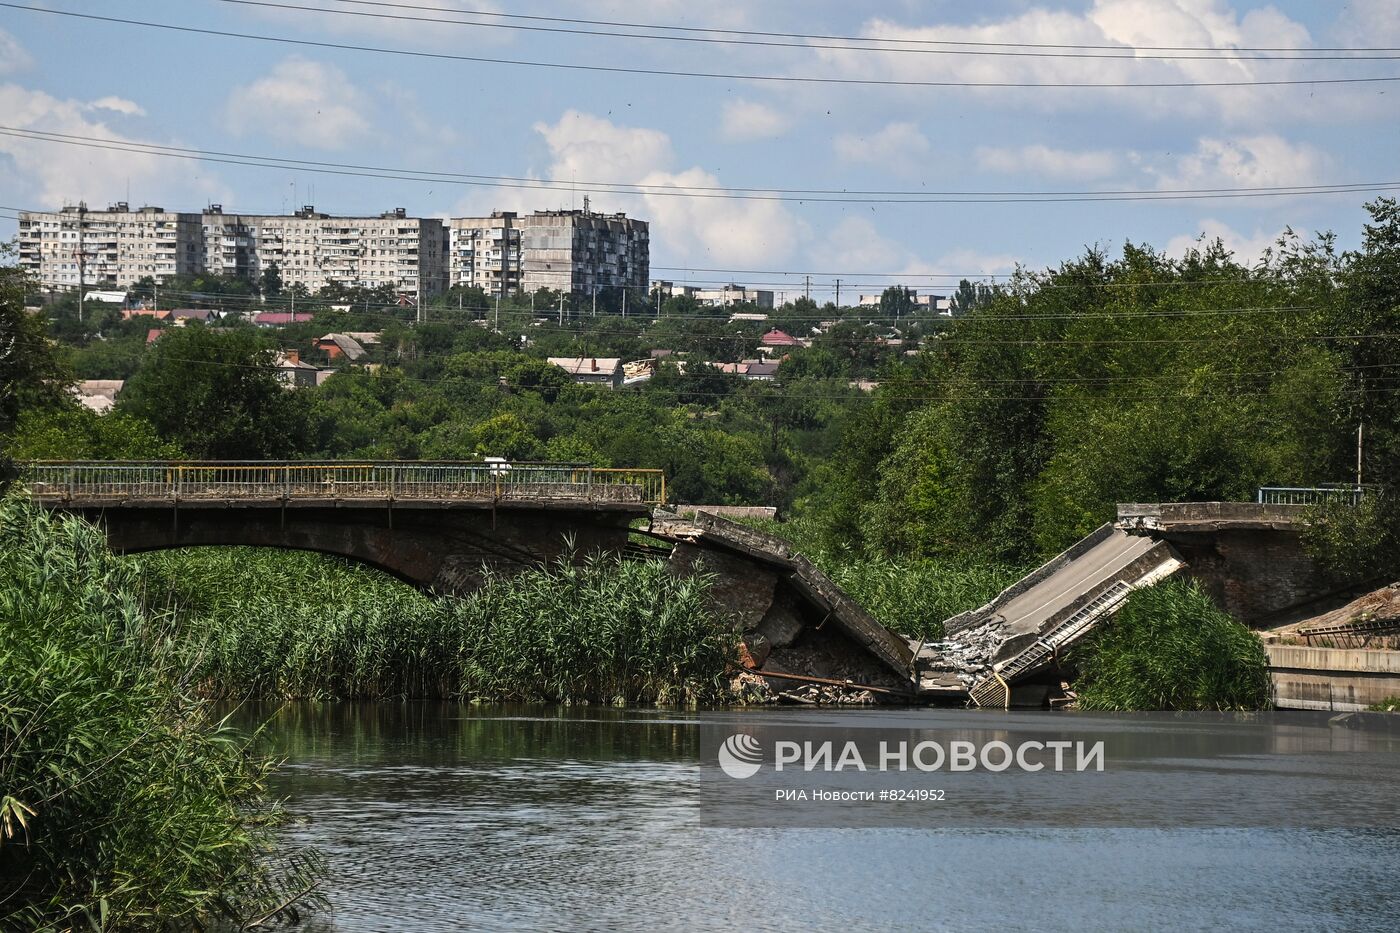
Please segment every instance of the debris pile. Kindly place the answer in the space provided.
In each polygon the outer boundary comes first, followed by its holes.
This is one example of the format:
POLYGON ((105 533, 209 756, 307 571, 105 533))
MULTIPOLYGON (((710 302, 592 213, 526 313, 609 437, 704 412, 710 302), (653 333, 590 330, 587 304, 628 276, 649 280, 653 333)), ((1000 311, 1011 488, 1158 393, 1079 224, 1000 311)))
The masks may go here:
POLYGON ((967 689, 985 677, 990 671, 997 651, 1003 640, 1004 620, 999 616, 993 616, 981 624, 958 631, 941 641, 923 643, 916 662, 922 679, 950 688, 959 685, 967 689))

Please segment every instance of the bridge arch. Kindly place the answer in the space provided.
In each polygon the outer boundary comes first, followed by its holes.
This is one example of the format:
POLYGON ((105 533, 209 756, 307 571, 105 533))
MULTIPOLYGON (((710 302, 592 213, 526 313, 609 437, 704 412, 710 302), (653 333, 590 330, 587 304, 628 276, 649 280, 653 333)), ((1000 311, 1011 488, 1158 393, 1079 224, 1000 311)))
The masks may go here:
POLYGON ((63 462, 25 465, 26 478, 34 498, 49 507, 81 514, 103 528, 114 551, 130 553, 199 546, 242 545, 322 552, 373 566, 414 585, 440 592, 466 592, 478 585, 483 567, 509 572, 558 558, 571 538, 578 553, 620 552, 626 547, 630 523, 664 498, 664 476, 650 470, 601 470, 569 464, 437 463, 300 463, 63 462))

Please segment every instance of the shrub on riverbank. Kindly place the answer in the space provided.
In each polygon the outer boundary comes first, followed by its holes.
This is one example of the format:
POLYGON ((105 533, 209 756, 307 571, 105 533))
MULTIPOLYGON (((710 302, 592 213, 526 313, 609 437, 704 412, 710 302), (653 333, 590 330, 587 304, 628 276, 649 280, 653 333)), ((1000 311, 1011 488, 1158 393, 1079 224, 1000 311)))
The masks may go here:
POLYGON ((245 739, 210 717, 204 704, 191 694, 168 643, 169 619, 151 615, 141 606, 135 569, 111 556, 99 531, 75 518, 48 515, 16 496, 0 500, 0 929, 123 929, 192 928, 215 917, 240 921, 260 916, 314 881, 320 866, 310 854, 272 867, 272 843, 280 812, 265 795, 264 781, 273 764, 248 754, 245 739))
POLYGON ((1196 585, 1182 581, 1170 581, 1133 593, 1126 605, 1076 653, 1080 676, 1076 683, 1082 708, 1104 710, 1254 710, 1269 706, 1271 690, 1266 656, 1258 637, 1218 608, 1196 585))
POLYGON ((373 571, 314 555, 239 548, 144 556, 150 598, 175 606, 203 686, 209 693, 228 698, 290 699, 460 698, 470 700, 671 704, 721 702, 726 688, 725 669, 733 658, 736 636, 706 605, 707 578, 679 579, 660 561, 634 562, 596 556, 576 565, 566 560, 509 577, 488 573, 479 591, 467 597, 432 599, 373 571))

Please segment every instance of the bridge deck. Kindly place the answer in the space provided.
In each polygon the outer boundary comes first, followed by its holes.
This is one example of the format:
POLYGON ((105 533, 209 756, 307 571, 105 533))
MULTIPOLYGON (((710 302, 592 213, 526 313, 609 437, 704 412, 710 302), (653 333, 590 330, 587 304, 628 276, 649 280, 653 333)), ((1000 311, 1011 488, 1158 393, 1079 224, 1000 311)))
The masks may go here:
POLYGON ((486 462, 37 462, 23 465, 24 477, 33 497, 47 504, 79 508, 102 507, 167 508, 178 504, 211 507, 306 506, 362 507, 389 503, 404 507, 465 507, 604 508, 642 511, 665 500, 665 477, 660 470, 603 469, 571 464, 513 464, 486 462))

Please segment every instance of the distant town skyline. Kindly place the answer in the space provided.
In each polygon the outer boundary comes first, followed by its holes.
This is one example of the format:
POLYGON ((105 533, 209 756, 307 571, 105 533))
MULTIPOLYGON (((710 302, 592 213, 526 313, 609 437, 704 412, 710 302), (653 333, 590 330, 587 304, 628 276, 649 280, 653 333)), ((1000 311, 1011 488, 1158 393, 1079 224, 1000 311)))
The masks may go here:
MULTIPOLYGON (((1095 244, 1115 253, 1127 239, 1179 254, 1204 233, 1252 260, 1283 231, 1335 230, 1343 247, 1356 243, 1364 203, 1393 175, 1400 144, 1395 61, 1342 49, 1400 47, 1400 9, 1387 0, 1324 5, 1291 0, 1267 4, 1229 0, 989 2, 970 12, 953 3, 751 4, 722 0, 698 10, 676 1, 529 3, 505 16, 469 16, 451 0, 420 0, 399 10, 326 1, 323 12, 231 3, 130 0, 100 15, 209 31, 205 34, 5 8, 0 20, 0 238, 15 235, 20 209, 51 210, 81 199, 98 208, 119 200, 189 211, 217 202, 232 212, 276 214, 309 204, 338 215, 372 215, 402 205, 411 216, 444 218, 591 206, 652 222, 651 278, 792 290, 811 274, 813 294, 831 298, 838 276, 853 293, 895 284, 948 292, 959 279, 1055 264, 1095 244), (1051 203, 886 203, 890 198, 839 195, 851 191, 929 192, 1060 192, 1051 203), (521 30, 521 14, 732 31, 703 34, 558 22, 551 32, 521 30), (1344 194, 1226 197, 1234 189, 1314 186, 1360 184, 1344 194), (527 67, 501 61, 728 75, 724 78, 527 67), (1174 200, 1100 200, 1124 192, 1190 193, 1174 200), (1146 87, 996 87, 927 85, 1179 85, 1146 87), (752 189, 744 200, 713 196, 715 188, 752 189), (283 160, 277 168, 253 167, 245 156, 283 160), (813 77, 860 84, 753 79, 813 77), (231 31, 281 42, 207 34, 231 31), (642 31, 652 38, 592 34, 642 31), (866 37, 862 43, 811 36, 866 37)), ((92 15, 79 4, 51 8, 92 15)))

